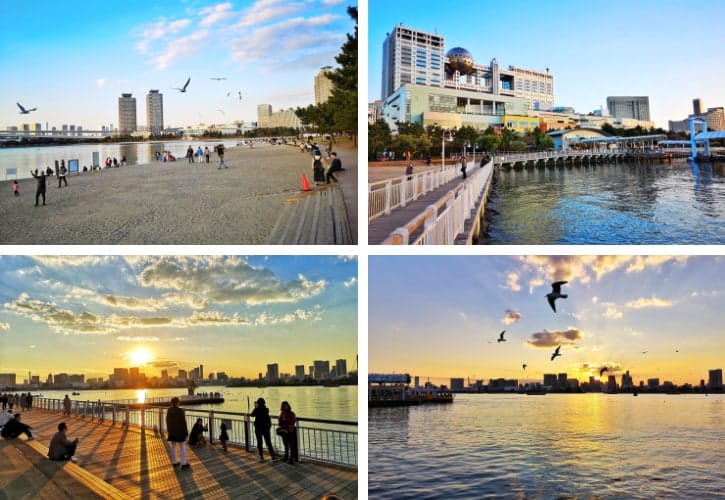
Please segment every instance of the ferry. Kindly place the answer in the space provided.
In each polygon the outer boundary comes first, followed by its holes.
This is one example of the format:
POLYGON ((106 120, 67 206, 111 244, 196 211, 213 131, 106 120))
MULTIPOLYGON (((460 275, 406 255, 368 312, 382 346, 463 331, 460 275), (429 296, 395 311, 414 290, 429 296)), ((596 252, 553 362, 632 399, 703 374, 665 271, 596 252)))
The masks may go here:
POLYGON ((432 403, 451 403, 455 400, 453 393, 444 387, 438 387, 428 382, 422 387, 417 384, 410 388, 411 377, 407 374, 368 374, 368 407, 413 406, 432 403))

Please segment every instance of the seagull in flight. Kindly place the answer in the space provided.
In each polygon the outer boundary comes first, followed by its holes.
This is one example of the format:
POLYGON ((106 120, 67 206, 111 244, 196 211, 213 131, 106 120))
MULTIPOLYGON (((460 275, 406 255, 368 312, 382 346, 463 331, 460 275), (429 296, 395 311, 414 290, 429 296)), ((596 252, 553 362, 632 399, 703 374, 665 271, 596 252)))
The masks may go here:
POLYGON ((504 336, 505 330, 501 332, 499 338, 498 337, 497 342, 504 342, 507 340, 503 338, 505 337, 504 336))
POLYGON ((561 286, 569 282, 567 281, 558 281, 551 284, 552 288, 552 292, 546 295, 549 304, 554 312, 556 312, 555 301, 560 298, 564 298, 564 299, 568 298, 568 294, 561 294, 561 286))
POLYGON ((525 368, 526 370, 527 364, 523 364, 522 367, 525 371, 525 368))
POLYGON ((604 371, 608 371, 608 368, 605 366, 600 369, 600 377, 602 376, 604 371))
POLYGON ((642 354, 646 354, 649 352, 647 351, 642 351, 642 354))
POLYGON ((178 90, 183 93, 184 91, 185 93, 188 85, 189 85, 190 81, 190 76, 182 88, 173 88, 177 90, 178 90))
POLYGON ((219 81, 228 79, 225 77, 210 77, 211 80, 214 80, 218 82, 219 81))
POLYGON ((561 347, 562 346, 558 346, 555 351, 551 356, 551 361, 554 361, 555 358, 562 355, 559 352, 559 351, 561 347))
POLYGON ((21 104, 16 102, 16 103, 20 110, 20 114, 28 114, 33 111, 37 110, 37 108, 28 109, 24 108, 21 104))

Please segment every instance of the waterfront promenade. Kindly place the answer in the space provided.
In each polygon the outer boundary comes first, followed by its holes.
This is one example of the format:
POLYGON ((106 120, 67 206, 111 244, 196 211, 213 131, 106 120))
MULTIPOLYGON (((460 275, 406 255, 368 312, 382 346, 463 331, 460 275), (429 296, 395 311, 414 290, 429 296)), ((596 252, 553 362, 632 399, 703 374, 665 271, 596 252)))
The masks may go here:
POLYGON ((242 448, 232 447, 225 454, 217 444, 195 447, 188 446, 190 469, 182 471, 172 468, 167 448, 167 442, 152 431, 129 426, 113 425, 76 417, 64 417, 60 414, 39 409, 22 412, 23 422, 31 426, 36 440, 27 442, 23 437, 13 440, 0 440, 0 498, 238 498, 317 498, 333 494, 343 499, 357 498, 357 471, 322 465, 306 460, 292 466, 281 462, 260 461, 255 448, 248 452, 242 448), (49 461, 45 456, 50 439, 61 421, 68 422, 68 438, 78 437, 80 441, 76 455, 79 463, 49 461))
MULTIPOLYGON (((55 176, 48 180, 46 206, 34 207, 36 183, 34 179, 20 179, 20 196, 13 196, 9 180, 0 182, 0 211, 3 215, 3 223, 0 227, 0 244, 92 244, 163 245, 264 244, 270 236, 284 206, 297 200, 301 191, 303 173, 312 184, 311 156, 289 145, 258 145, 253 149, 241 147, 227 149, 225 159, 228 169, 217 170, 218 158, 213 154, 209 164, 189 163, 184 159, 173 162, 121 167, 73 175, 68 178, 68 187, 58 188, 55 176)), ((341 145, 336 149, 346 171, 337 173, 344 204, 347 210, 347 220, 357 221, 357 149, 341 145)), ((45 167, 41 165, 17 165, 19 171, 45 167)), ((352 232, 356 241, 357 224, 352 232)))

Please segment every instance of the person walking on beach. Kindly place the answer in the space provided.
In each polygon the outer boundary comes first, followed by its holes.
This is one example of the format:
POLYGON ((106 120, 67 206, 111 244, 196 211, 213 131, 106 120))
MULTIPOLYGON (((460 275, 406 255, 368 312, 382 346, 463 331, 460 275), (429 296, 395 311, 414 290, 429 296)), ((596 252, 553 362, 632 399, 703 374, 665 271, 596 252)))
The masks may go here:
POLYGON ((14 194, 14 196, 19 196, 19 185, 17 181, 18 180, 14 180, 12 184, 12 190, 14 194))
POLYGON ((39 175, 31 171, 31 175, 37 180, 37 184, 35 200, 35 206, 38 207, 39 199, 42 195, 43 203, 44 207, 46 203, 46 177, 45 172, 41 171, 39 175))
POLYGON ((64 410, 63 414, 66 415, 70 416, 71 412, 71 400, 70 400, 68 395, 66 394, 64 399, 63 402, 63 406, 64 410))
POLYGON ((202 158, 203 156, 203 152, 201 148, 201 146, 199 146, 197 150, 196 155, 198 158, 198 163, 202 163, 203 162, 202 158))
POLYGON ((64 182, 66 187, 68 186, 67 179, 67 175, 68 173, 66 168, 65 165, 61 165, 58 177, 58 188, 61 188, 62 183, 64 182))
POLYGON ((194 161, 193 156, 194 158, 194 153, 193 149, 191 145, 189 145, 186 152, 186 156, 189 164, 194 163, 194 161))
POLYGON ((205 160, 207 164, 210 163, 210 152, 208 146, 205 146, 204 154, 205 156, 205 160))
POLYGON ((4 425, 0 434, 5 439, 12 439, 17 438, 20 434, 25 433, 28 441, 34 439, 30 430, 32 428, 20 421, 21 414, 16 412, 14 419, 10 420, 4 425))
POLYGON ((58 430, 51 439, 49 446, 48 456, 50 460, 69 460, 75 463, 78 461, 74 456, 79 439, 77 438, 72 441, 68 439, 66 435, 67 431, 67 425, 63 422, 57 425, 58 430))
POLYGON ((173 466, 176 467, 180 465, 182 469, 188 469, 190 466, 187 461, 186 439, 189 433, 185 417, 185 413, 183 409, 179 408, 179 398, 174 396, 171 400, 171 405, 166 416, 166 422, 168 435, 167 439, 170 443, 171 451, 171 458, 173 466), (176 449, 177 444, 179 445, 181 454, 181 462, 177 462, 176 449))
POLYGON ((254 423, 255 433, 257 441, 257 446, 260 458, 260 461, 264 461, 263 450, 263 438, 266 443, 272 461, 276 461, 274 450, 271 443, 270 428, 271 430, 271 419, 269 415, 269 410, 266 406, 265 400, 260 397, 255 403, 255 407, 251 414, 251 416, 255 418, 254 423))
POLYGON ((220 143, 217 147, 217 153, 219 157, 220 161, 218 168, 219 169, 223 168, 227 168, 226 164, 224 162, 224 145, 220 143))
POLYGON ((223 420, 220 426, 220 435, 219 439, 222 445, 223 450, 226 452, 227 450, 227 444, 226 444, 229 439, 229 435, 228 435, 226 423, 223 420))
POLYGON ((281 412, 278 418, 279 426, 276 433, 282 438, 284 444, 285 450, 283 461, 292 464, 299 462, 298 453, 298 448, 296 430, 296 416, 291 407, 287 401, 283 401, 281 405, 281 412))
POLYGON ((331 159, 331 163, 330 167, 327 172, 326 177, 326 183, 329 184, 331 179, 337 183, 337 180, 333 173, 339 171, 344 171, 344 168, 342 168, 341 160, 338 157, 336 152, 331 152, 330 155, 331 159))

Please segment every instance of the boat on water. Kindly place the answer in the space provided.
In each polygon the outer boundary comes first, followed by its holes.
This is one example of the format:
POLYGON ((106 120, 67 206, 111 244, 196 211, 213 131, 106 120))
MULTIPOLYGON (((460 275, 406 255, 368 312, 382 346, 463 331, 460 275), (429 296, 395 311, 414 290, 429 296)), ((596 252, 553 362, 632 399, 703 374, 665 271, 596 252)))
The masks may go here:
POLYGON ((80 393, 78 392, 72 392, 71 394, 75 396, 80 395, 80 393))
POLYGON ((455 400, 453 393, 444 386, 439 387, 428 382, 421 387, 417 382, 413 387, 409 385, 411 381, 410 374, 368 374, 368 407, 413 406, 434 403, 451 403, 455 400))
POLYGON ((530 389, 525 392, 526 395, 546 395, 546 391, 542 389, 530 389))

